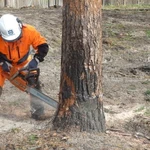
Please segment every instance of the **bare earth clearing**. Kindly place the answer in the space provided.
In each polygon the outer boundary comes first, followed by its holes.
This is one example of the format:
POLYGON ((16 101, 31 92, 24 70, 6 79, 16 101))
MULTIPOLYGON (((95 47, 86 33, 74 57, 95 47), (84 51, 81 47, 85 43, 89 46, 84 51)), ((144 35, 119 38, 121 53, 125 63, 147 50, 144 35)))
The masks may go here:
MULTIPOLYGON (((69 133, 56 132, 51 129, 51 120, 55 111, 54 109, 46 105, 47 111, 50 115, 50 119, 43 121, 36 121, 30 118, 29 97, 27 94, 21 92, 8 82, 5 84, 2 97, 0 99, 0 150, 55 150, 134 150, 146 150, 150 149, 150 21, 150 11, 146 10, 141 11, 135 10, 117 10, 111 11, 105 10, 103 14, 103 81, 104 105, 106 120, 107 130, 105 134, 93 133, 78 133, 73 131, 69 133)), ((43 92, 55 99, 58 100, 60 69, 60 65, 61 33, 61 20, 62 22, 61 8, 53 9, 41 9, 26 8, 17 10, 11 9, 1 9, 0 14, 11 13, 18 16, 22 21, 33 25, 47 38, 50 49, 49 53, 44 62, 39 65, 41 70, 41 76, 40 78, 43 83, 43 92)))

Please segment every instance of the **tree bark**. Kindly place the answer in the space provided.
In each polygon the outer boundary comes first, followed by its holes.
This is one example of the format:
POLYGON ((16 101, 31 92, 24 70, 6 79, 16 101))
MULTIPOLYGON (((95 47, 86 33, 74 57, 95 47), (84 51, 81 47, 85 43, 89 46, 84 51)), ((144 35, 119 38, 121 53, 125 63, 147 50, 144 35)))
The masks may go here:
POLYGON ((74 126, 81 131, 92 131, 105 132, 105 119, 103 110, 102 89, 101 81, 102 77, 102 64, 101 66, 102 58, 102 23, 101 0, 64 0, 63 13, 62 45, 61 68, 61 76, 59 98, 59 107, 55 118, 53 123, 56 128, 65 129, 70 129, 74 126))

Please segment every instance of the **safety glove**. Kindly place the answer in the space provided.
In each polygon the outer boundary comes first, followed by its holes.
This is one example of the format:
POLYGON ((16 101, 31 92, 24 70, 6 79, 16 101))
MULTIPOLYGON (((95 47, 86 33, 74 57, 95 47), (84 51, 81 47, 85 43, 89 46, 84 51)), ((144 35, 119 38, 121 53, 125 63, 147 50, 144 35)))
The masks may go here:
POLYGON ((5 61, 1 62, 0 64, 2 67, 3 71, 8 72, 10 72, 10 70, 12 66, 9 62, 5 61))
POLYGON ((29 69, 33 68, 37 68, 39 61, 37 58, 34 58, 29 62, 28 67, 29 69))

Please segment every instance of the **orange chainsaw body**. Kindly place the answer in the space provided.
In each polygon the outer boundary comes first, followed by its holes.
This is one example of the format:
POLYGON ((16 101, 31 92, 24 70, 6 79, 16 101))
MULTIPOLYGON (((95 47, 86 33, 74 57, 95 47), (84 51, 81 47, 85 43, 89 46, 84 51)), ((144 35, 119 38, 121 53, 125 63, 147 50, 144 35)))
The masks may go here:
POLYGON ((12 67, 9 73, 7 72, 3 72, 3 75, 16 87, 22 91, 26 91, 28 84, 27 77, 29 77, 29 72, 30 74, 31 72, 33 77, 33 73, 35 77, 39 76, 39 74, 37 70, 38 68, 35 70, 35 69, 31 71, 25 70, 20 70, 16 69, 18 68, 12 67))
POLYGON ((26 91, 27 86, 28 84, 26 83, 28 82, 24 80, 20 77, 18 76, 12 80, 9 80, 12 84, 22 91, 26 91))

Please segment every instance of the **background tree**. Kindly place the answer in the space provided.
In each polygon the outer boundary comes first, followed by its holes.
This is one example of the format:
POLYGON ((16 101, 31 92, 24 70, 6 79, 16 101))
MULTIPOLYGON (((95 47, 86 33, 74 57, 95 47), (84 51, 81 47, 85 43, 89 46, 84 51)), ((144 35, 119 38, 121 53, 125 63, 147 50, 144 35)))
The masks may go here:
POLYGON ((61 71, 60 91, 59 96, 59 107, 55 118, 53 123, 56 128, 67 129, 73 126, 79 127, 81 131, 85 130, 88 131, 93 130, 102 132, 105 131, 105 119, 103 110, 102 91, 101 81, 102 69, 101 63, 102 61, 102 31, 101 27, 102 23, 101 0, 64 0, 63 7, 63 18, 62 41, 61 71))
POLYGON ((105 5, 110 5, 111 4, 111 0, 102 0, 104 6, 105 5))
POLYGON ((7 7, 7 0, 4 0, 4 7, 7 7))

